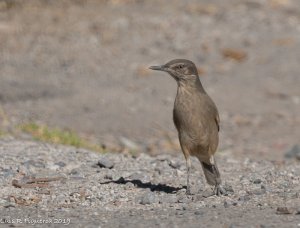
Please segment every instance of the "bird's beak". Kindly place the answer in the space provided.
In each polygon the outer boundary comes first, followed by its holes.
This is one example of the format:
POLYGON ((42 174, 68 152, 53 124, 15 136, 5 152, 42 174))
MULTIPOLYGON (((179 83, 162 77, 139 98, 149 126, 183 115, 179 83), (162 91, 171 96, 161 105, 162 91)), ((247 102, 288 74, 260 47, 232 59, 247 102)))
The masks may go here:
POLYGON ((152 70, 165 71, 166 69, 167 68, 163 65, 159 66, 151 66, 148 68, 152 70))

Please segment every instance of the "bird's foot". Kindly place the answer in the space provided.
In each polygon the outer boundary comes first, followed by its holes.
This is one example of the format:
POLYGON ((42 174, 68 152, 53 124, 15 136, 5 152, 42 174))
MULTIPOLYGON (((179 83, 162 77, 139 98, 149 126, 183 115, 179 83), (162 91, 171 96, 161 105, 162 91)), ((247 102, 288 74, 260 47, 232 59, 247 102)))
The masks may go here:
POLYGON ((223 195, 227 195, 227 191, 226 190, 222 185, 218 184, 215 186, 214 193, 215 195, 219 196, 223 195))
POLYGON ((191 188, 188 184, 186 191, 186 195, 192 195, 191 190, 191 188))

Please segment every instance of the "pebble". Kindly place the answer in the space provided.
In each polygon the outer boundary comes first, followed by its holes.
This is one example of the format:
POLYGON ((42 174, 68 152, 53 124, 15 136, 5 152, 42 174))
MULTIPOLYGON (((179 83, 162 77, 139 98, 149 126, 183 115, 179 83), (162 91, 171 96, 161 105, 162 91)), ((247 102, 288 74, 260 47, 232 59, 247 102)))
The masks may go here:
POLYGON ((112 169, 114 166, 114 162, 112 162, 112 161, 108 159, 103 157, 104 158, 99 159, 98 163, 97 163, 101 168, 105 168, 112 169))
POLYGON ((229 205, 228 201, 225 201, 224 203, 224 207, 227 208, 228 208, 230 204, 229 205))
POLYGON ((260 187, 262 188, 252 190, 248 192, 254 195, 262 195, 266 193, 266 189, 264 187, 260 187))
POLYGON ((162 203, 169 203, 171 204, 176 203, 178 202, 178 198, 177 195, 171 194, 164 194, 166 195, 161 196, 159 202, 162 203))
POLYGON ((182 214, 183 216, 185 212, 183 211, 176 211, 176 215, 181 216, 182 214))
POLYGON ((230 201, 226 200, 224 202, 224 207, 227 208, 231 206, 237 206, 238 204, 238 203, 234 201, 230 201))
POLYGON ((251 199, 249 195, 242 195, 244 196, 240 196, 238 199, 238 201, 245 202, 250 200, 251 199))
POLYGON ((256 179, 252 182, 255 184, 260 184, 262 182, 261 179, 256 179))
POLYGON ((178 161, 176 162, 171 160, 169 163, 169 166, 175 169, 180 169, 181 165, 182 164, 178 161))
POLYGON ((295 159, 300 160, 300 146, 297 144, 293 146, 290 150, 285 153, 285 158, 291 159, 295 159))
POLYGON ((15 172, 11 169, 2 169, 1 172, 1 176, 2 174, 4 178, 5 178, 15 175, 15 172))
POLYGON ((181 196, 178 197, 178 202, 181 203, 186 203, 184 204, 191 202, 192 200, 192 199, 185 195, 181 196))
MULTIPOLYGON (((128 178, 132 180, 143 180, 144 179, 146 175, 140 172, 134 172, 136 173, 132 173, 128 178)), ((148 179, 149 179, 149 177, 145 178, 148 179)))
POLYGON ((104 178, 109 180, 113 180, 113 176, 112 173, 108 173, 106 174, 105 174, 104 178))
POLYGON ((66 163, 61 161, 60 161, 56 163, 54 163, 54 164, 62 168, 66 166, 66 163))
POLYGON ((240 227, 234 224, 231 224, 227 227, 230 228, 237 228, 240 227))
POLYGON ((76 168, 74 170, 73 168, 70 172, 70 175, 76 175, 80 174, 80 170, 76 168))
POLYGON ((9 208, 16 207, 16 204, 14 203, 8 203, 2 206, 5 208, 9 208))
POLYGON ((140 200, 140 204, 144 205, 156 203, 158 200, 155 194, 156 193, 150 192, 149 193, 145 193, 141 198, 140 200))
POLYGON ((23 163, 22 164, 27 167, 31 166, 39 168, 45 168, 45 164, 43 162, 39 161, 32 160, 28 160, 23 163))
POLYGON ((51 163, 47 164, 47 169, 54 171, 59 169, 61 167, 59 165, 51 163))
POLYGON ((133 189, 134 188, 134 184, 131 182, 127 182, 124 187, 125 190, 133 189))
POLYGON ((125 137, 121 137, 120 140, 124 147, 129 148, 131 150, 135 150, 135 151, 139 149, 139 147, 136 143, 129 139, 125 137))
POLYGON ((200 210, 196 211, 193 213, 196 215, 204 215, 204 212, 202 211, 198 211, 200 210))
POLYGON ((226 194, 229 195, 234 193, 234 190, 232 186, 226 183, 225 182, 224 189, 226 190, 226 194))
POLYGON ((292 211, 286 207, 278 207, 276 213, 277 214, 292 214, 292 211))

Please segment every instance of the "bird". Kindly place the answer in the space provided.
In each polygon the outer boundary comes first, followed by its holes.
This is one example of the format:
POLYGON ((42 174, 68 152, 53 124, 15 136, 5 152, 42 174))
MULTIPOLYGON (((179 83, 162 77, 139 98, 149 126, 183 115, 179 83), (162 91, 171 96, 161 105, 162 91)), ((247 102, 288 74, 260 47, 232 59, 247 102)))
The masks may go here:
POLYGON ((190 177, 191 167, 191 156, 195 157, 200 161, 206 180, 208 184, 214 186, 213 194, 220 196, 226 194, 226 190, 222 186, 220 173, 217 166, 216 160, 214 156, 218 146, 219 140, 220 120, 217 107, 213 101, 205 91, 199 78, 197 67, 192 61, 184 59, 174 59, 163 65, 148 67, 152 70, 167 72, 170 75, 177 81, 177 93, 174 104, 173 113, 173 121, 178 132, 178 135, 181 148, 185 158, 187 170, 187 183, 186 194, 191 195, 190 177))

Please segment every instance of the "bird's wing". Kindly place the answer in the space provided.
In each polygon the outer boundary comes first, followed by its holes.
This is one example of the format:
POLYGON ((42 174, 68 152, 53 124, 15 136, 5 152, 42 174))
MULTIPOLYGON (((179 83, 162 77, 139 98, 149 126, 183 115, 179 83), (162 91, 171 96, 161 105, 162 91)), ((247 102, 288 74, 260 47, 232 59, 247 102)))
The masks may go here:
POLYGON ((219 132, 220 129, 220 120, 219 115, 217 112, 215 119, 216 124, 219 132))

